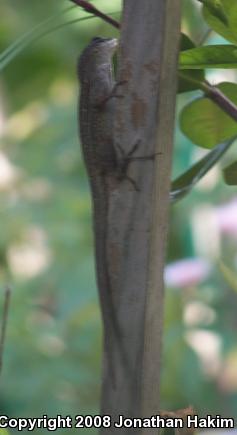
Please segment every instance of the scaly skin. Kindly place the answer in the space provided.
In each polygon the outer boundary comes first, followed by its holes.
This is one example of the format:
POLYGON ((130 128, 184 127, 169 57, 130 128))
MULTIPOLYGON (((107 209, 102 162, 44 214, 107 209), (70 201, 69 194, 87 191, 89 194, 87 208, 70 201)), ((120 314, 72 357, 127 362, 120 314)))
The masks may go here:
MULTIPOLYGON (((80 57, 78 68, 78 73, 81 87, 79 115, 80 135, 83 154, 91 188, 93 208, 93 217, 95 240, 95 250, 97 277, 104 329, 104 348, 108 355, 105 359, 109 364, 112 372, 114 356, 113 351, 113 339, 116 333, 116 329, 109 274, 108 270, 107 247, 108 201, 110 193, 118 181, 116 175, 116 157, 112 137, 112 128, 115 99, 111 97, 114 87, 114 82, 112 72, 112 58, 117 45, 117 39, 94 38, 84 51, 80 57)), ((116 383, 113 374, 111 372, 114 384, 116 383)))

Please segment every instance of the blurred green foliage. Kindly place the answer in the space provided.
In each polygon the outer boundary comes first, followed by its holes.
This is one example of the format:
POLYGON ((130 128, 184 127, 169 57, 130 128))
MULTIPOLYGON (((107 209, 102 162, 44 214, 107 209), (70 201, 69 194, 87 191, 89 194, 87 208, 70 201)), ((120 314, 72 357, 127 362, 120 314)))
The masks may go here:
MULTIPOLYGON (((0 214, 2 230, 0 234, 0 282, 2 289, 7 281, 13 288, 1 385, 0 409, 2 415, 25 416, 90 414, 98 412, 101 368, 101 324, 95 280, 89 190, 77 136, 77 99, 78 87, 76 68, 78 56, 93 35, 117 36, 117 32, 96 18, 60 29, 48 35, 28 48, 7 67, 2 74, 0 84, 0 123, 1 127, 0 170, 0 214)), ((229 386, 220 380, 220 365, 225 371, 228 364, 232 367, 237 362, 236 321, 237 296, 221 272, 218 261, 207 254, 207 260, 212 262, 212 272, 204 282, 177 290, 167 289, 162 384, 162 408, 173 409, 193 404, 200 414, 211 413, 237 417, 237 380, 229 386), (206 371, 198 354, 189 343, 187 335, 198 330, 210 332, 219 337, 221 345, 219 372, 206 371), (185 307, 195 302, 208 306, 215 315, 209 323, 201 320, 194 326, 184 322, 185 307)), ((234 190, 224 185, 217 175, 216 181, 208 186, 196 189, 184 200, 172 208, 168 261, 199 255, 192 218, 195 212, 206 207, 210 207, 232 198, 234 190)), ((1 52, 18 37, 41 21, 68 5, 68 1, 2 0, 0 46, 1 52)), ((177 126, 173 172, 175 176, 186 170, 200 150, 181 134, 177 126)), ((196 1, 184 0, 183 29, 196 42, 207 30, 196 1)), ((220 243, 222 256, 230 267, 236 268, 236 240, 224 236, 220 243)), ((120 1, 96 0, 94 4, 108 13, 121 9, 120 1)), ((178 97, 178 112, 197 94, 189 93, 178 97)), ((76 7, 70 14, 71 19, 86 15, 76 7)))

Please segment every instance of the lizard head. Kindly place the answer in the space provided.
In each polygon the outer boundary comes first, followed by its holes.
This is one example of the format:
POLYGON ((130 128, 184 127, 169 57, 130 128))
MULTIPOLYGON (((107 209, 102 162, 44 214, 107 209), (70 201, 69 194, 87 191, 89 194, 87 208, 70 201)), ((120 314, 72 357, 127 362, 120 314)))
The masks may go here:
POLYGON ((85 49, 80 57, 79 64, 79 77, 85 70, 88 72, 92 71, 96 67, 106 63, 110 64, 114 53, 116 51, 118 44, 118 40, 115 38, 107 38, 95 37, 85 49))
POLYGON ((94 37, 91 42, 90 45, 91 46, 93 50, 103 52, 109 53, 111 56, 114 53, 118 45, 118 40, 115 38, 108 38, 94 37))

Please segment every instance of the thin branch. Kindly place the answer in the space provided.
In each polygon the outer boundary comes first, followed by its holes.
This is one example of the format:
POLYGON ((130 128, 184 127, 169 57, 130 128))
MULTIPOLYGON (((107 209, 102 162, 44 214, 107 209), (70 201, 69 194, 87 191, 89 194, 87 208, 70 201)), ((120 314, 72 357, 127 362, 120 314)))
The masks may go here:
POLYGON ((87 12, 99 17, 116 28, 119 29, 120 27, 120 23, 108 15, 107 15, 99 10, 93 5, 87 1, 85 0, 69 0, 71 1, 82 8, 87 12))
POLYGON ((212 86, 209 82, 205 81, 206 82, 202 83, 202 88, 208 98, 212 100, 214 102, 233 119, 237 122, 237 106, 228 98, 226 96, 218 87, 214 86, 212 86))
POLYGON ((233 119, 237 122, 237 107, 220 89, 216 86, 212 86, 207 80, 203 81, 198 80, 190 76, 182 74, 183 69, 179 73, 179 77, 182 78, 190 83, 195 84, 200 90, 204 92, 205 96, 210 99, 215 103, 233 119))
POLYGON ((0 375, 2 370, 3 357, 4 347, 6 331, 7 322, 9 310, 10 300, 11 293, 11 289, 7 286, 5 290, 4 299, 3 314, 1 327, 0 334, 0 375))

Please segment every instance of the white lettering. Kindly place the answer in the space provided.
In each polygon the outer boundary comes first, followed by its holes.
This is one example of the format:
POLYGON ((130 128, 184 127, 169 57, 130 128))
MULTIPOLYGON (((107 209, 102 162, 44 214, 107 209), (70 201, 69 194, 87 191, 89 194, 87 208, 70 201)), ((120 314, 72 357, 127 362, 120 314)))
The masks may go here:
POLYGON ((7 427, 8 423, 7 424, 8 418, 7 416, 0 416, 0 427, 3 428, 7 427))

